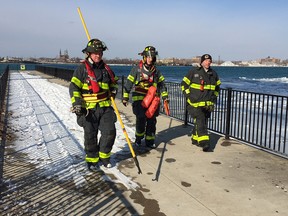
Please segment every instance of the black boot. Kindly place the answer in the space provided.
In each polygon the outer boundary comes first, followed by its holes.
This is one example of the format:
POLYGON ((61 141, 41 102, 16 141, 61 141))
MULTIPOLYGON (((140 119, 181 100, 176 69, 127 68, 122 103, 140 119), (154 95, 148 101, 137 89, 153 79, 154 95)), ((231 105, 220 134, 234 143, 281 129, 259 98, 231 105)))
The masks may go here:
POLYGON ((210 145, 209 141, 203 141, 198 145, 201 147, 202 147, 204 152, 208 152, 210 149, 210 145))
POLYGON ((206 152, 208 152, 210 149, 210 144, 205 144, 203 147, 203 151, 206 152))
POLYGON ((102 163, 104 166, 104 167, 109 168, 113 167, 112 166, 111 162, 110 164, 110 159, 108 158, 104 159, 100 159, 102 163))
POLYGON ((97 170, 99 167, 98 163, 96 162, 87 162, 87 166, 89 170, 97 170))

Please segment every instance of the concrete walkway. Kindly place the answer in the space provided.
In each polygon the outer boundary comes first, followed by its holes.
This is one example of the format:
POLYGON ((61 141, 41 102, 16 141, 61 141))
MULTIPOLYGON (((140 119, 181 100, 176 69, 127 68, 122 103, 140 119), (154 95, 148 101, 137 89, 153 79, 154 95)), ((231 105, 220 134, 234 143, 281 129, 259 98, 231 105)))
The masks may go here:
MULTIPOLYGON (((73 156, 66 162, 75 164, 75 172, 71 172, 71 175, 77 171, 89 184, 77 188, 73 181, 60 181, 56 178, 44 178, 45 167, 38 167, 32 162, 12 144, 17 140, 24 137, 13 137, 13 126, 9 125, 5 148, 3 183, 1 187, 1 200, 0 207, 1 215, 143 215, 211 216, 215 215, 220 216, 281 216, 288 215, 288 160, 251 147, 233 140, 226 140, 222 137, 211 133, 212 142, 215 146, 214 152, 204 152, 198 147, 191 145, 190 139, 191 127, 184 127, 182 122, 161 115, 157 119, 157 148, 149 151, 144 148, 135 150, 143 174, 139 174, 132 158, 119 157, 119 169, 125 176, 129 176, 139 187, 135 190, 127 190, 123 185, 104 180, 107 175, 113 179, 113 175, 100 171, 91 176, 84 171, 84 163, 73 156)), ((130 126, 135 124, 135 118, 132 113, 131 106, 125 107, 116 99, 117 106, 121 114, 124 114, 130 126)), ((52 163, 58 173, 62 173, 57 168, 57 163, 62 163, 61 159, 55 159, 52 163)), ((69 83, 55 79, 50 81, 56 81, 66 86, 69 83)), ((10 80, 9 85, 13 86, 14 80, 10 80)))

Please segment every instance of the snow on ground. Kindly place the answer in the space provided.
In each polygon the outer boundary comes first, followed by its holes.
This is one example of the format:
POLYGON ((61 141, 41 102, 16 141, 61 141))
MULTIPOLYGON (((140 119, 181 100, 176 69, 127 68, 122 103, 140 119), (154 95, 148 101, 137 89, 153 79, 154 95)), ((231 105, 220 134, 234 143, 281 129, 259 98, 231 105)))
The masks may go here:
MULTIPOLYGON (((28 154, 30 161, 40 167, 46 164, 57 163, 57 166, 49 166, 49 170, 44 173, 49 176, 56 176, 62 179, 73 178, 76 185, 82 185, 85 181, 84 176, 88 173, 83 171, 85 165, 84 160, 85 154, 83 150, 83 129, 77 124, 75 114, 70 112, 71 102, 68 87, 53 83, 39 76, 29 75, 29 71, 20 72, 10 72, 9 92, 8 103, 8 111, 12 113, 8 120, 8 124, 13 128, 13 133, 18 137, 15 141, 16 150, 28 154)), ((116 183, 121 183, 129 189, 134 189, 139 186, 130 180, 130 178, 122 174, 117 167, 117 161, 114 156, 118 154, 126 155, 126 158, 132 158, 128 145, 118 120, 116 124, 117 132, 117 136, 112 151, 111 159, 115 166, 110 169, 105 169, 105 173, 111 173, 118 179, 114 180, 105 175, 104 180, 112 181, 116 183)), ((134 128, 125 127, 129 137, 134 137, 134 128)), ((125 116, 121 116, 123 123, 127 122, 125 116)))

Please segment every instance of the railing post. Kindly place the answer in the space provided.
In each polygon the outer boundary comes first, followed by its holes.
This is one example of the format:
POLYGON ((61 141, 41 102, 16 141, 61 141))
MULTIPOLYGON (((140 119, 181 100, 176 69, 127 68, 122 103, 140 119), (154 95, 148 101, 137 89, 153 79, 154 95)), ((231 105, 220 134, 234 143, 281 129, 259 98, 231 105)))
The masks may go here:
POLYGON ((226 106, 227 113, 226 124, 225 139, 229 139, 230 127, 231 123, 230 125, 231 121, 231 104, 232 92, 232 88, 228 88, 227 91, 228 89, 227 100, 227 108, 226 106))
POLYGON ((122 76, 122 80, 121 83, 122 81, 121 88, 121 98, 122 100, 124 89, 124 83, 125 79, 123 78, 125 78, 123 74, 122 76))
POLYGON ((188 124, 188 115, 187 104, 187 100, 185 100, 185 108, 184 121, 184 125, 187 126, 188 124))

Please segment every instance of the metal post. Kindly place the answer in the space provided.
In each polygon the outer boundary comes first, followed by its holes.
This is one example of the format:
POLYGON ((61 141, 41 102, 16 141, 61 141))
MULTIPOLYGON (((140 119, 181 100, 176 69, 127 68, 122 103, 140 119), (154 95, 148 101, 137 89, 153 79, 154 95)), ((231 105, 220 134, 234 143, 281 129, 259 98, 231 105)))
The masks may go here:
POLYGON ((229 139, 230 128, 231 114, 231 108, 232 104, 231 103, 232 99, 231 101, 232 97, 232 88, 228 88, 227 91, 228 89, 227 102, 227 113, 226 124, 225 139, 229 139))
POLYGON ((184 121, 184 125, 187 126, 188 124, 188 116, 187 103, 187 99, 185 102, 185 108, 184 121))

